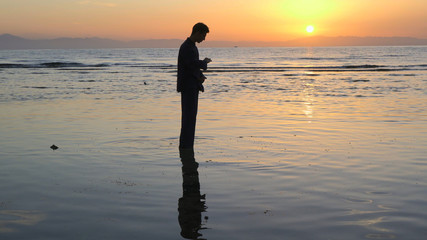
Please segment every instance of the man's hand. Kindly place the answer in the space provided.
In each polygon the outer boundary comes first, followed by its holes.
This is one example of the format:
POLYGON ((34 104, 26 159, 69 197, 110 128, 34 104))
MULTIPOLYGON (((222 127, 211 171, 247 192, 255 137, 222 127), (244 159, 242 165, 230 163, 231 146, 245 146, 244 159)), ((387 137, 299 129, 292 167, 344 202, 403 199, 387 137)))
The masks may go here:
POLYGON ((204 62, 209 63, 213 61, 209 58, 206 58, 202 61, 206 61, 204 62))
POLYGON ((201 83, 205 83, 203 82, 207 79, 204 75, 203 77, 200 77, 199 80, 201 83))

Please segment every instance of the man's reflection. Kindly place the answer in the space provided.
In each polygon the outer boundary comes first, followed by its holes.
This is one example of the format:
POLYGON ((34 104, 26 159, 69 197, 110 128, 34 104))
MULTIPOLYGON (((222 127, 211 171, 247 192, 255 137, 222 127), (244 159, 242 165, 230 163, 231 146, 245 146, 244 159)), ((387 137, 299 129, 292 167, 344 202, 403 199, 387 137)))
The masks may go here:
POLYGON ((205 212, 207 208, 205 204, 205 195, 200 195, 200 188, 199 175, 197 170, 198 168, 198 164, 195 160, 194 155, 194 151, 191 149, 180 149, 180 156, 182 164, 182 170, 183 182, 182 186, 183 192, 183 196, 179 199, 178 206, 178 210, 179 214, 178 218, 181 229, 181 236, 187 239, 203 239, 199 230, 206 229, 202 227, 202 212, 205 212))

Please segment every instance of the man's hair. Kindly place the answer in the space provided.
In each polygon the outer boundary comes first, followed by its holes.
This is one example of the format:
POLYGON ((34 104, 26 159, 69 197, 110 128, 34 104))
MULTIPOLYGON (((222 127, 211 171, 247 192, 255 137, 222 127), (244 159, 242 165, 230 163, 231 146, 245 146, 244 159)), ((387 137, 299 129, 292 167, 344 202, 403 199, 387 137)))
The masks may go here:
POLYGON ((196 33, 197 32, 205 33, 209 33, 209 29, 208 26, 203 23, 199 22, 200 23, 197 23, 193 26, 192 30, 192 34, 196 33))

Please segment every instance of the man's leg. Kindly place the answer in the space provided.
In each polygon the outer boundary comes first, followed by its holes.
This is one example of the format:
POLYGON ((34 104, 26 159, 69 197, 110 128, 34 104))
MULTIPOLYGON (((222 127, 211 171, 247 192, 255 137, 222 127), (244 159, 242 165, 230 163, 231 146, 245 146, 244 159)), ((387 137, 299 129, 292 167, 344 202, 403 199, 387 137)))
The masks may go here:
POLYGON ((198 105, 198 94, 199 94, 198 90, 189 90, 187 91, 181 92, 181 106, 182 110, 181 125, 180 143, 179 148, 193 148, 195 135, 196 120, 198 105))

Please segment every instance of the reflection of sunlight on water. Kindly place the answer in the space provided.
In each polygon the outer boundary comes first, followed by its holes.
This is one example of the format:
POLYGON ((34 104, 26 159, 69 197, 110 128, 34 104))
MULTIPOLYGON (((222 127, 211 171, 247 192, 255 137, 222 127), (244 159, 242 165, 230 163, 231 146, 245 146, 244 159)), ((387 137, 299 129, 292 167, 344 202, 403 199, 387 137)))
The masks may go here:
MULTIPOLYGON (((311 83, 304 83, 303 97, 302 101, 304 102, 305 109, 303 109, 303 111, 307 118, 313 118, 313 104, 314 100, 313 96, 315 95, 315 89, 313 84, 311 83)), ((310 119, 309 122, 310 123, 311 123, 310 119)))
MULTIPOLYGON (((313 118, 313 110, 312 103, 310 102, 305 102, 304 105, 305 105, 305 109, 303 111, 305 115, 309 118, 313 118)), ((308 122, 311 123, 311 121, 308 122)))
POLYGON ((8 226, 11 225, 22 225, 31 226, 36 224, 45 219, 45 215, 37 211, 14 210, 13 210, 1 210, 0 213, 0 219, 6 219, 4 220, 0 220, 0 233, 8 232, 12 232, 16 231, 16 229, 8 226))
POLYGON ((309 57, 313 57, 314 56, 313 47, 307 47, 306 49, 306 51, 307 49, 306 54, 307 59, 309 57))
MULTIPOLYGON (((380 209, 372 210, 359 210, 353 209, 349 212, 349 216, 353 218, 360 218, 350 221, 344 221, 343 224, 346 225, 356 226, 360 226, 372 231, 376 231, 378 233, 372 233, 365 235, 366 238, 371 239, 394 239, 396 236, 390 233, 394 230, 385 227, 381 227, 378 225, 382 225, 387 222, 385 215, 389 212, 393 212, 397 210, 395 209, 381 205, 376 206, 380 209), (370 218, 367 216, 373 216, 370 218)), ((352 199, 350 201, 354 202, 358 201, 363 204, 365 203, 372 204, 372 200, 352 199)))
MULTIPOLYGON (((359 226, 361 226, 374 231, 381 232, 387 232, 385 233, 391 232, 391 230, 387 228, 378 227, 378 224, 381 224, 385 222, 385 217, 376 217, 378 218, 368 219, 363 219, 355 221, 351 221, 344 223, 346 224, 354 226, 354 225, 359 226)), ((386 238, 382 238, 380 239, 385 239, 394 238, 394 235, 389 234, 385 235, 379 234, 375 234, 377 236, 389 236, 386 238)), ((372 236, 375 235, 373 234, 368 234, 372 236)))

